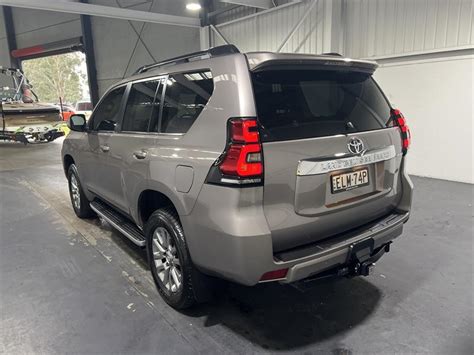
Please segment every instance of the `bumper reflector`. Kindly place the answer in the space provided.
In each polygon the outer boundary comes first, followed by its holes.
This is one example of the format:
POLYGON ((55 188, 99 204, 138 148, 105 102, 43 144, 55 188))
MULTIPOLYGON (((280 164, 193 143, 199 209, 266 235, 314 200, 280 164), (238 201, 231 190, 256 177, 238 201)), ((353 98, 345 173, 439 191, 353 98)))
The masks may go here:
POLYGON ((260 281, 267 281, 279 279, 282 279, 286 277, 288 270, 288 268, 284 268, 286 269, 281 269, 268 272, 262 275, 260 281))

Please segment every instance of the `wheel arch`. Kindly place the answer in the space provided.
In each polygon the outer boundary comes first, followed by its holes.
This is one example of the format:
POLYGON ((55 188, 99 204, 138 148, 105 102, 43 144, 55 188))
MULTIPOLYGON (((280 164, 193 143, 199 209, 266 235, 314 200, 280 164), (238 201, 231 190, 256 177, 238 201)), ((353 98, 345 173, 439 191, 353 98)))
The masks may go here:
POLYGON ((168 195, 162 192, 155 189, 144 189, 140 194, 137 201, 137 215, 139 222, 142 226, 144 225, 152 213, 158 209, 167 207, 171 208, 175 210, 179 220, 180 213, 182 211, 181 207, 177 201, 173 201, 168 195))
POLYGON ((75 164, 75 162, 72 156, 68 154, 66 154, 63 158, 63 164, 64 172, 67 178, 69 167, 73 164, 75 164))

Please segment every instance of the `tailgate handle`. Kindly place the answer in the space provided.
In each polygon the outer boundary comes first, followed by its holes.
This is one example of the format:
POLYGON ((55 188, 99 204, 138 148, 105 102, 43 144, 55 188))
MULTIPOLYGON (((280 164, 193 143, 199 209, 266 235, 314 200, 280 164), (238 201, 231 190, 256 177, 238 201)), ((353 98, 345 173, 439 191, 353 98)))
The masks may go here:
POLYGON ((147 151, 145 150, 141 150, 139 151, 135 151, 133 154, 136 159, 145 159, 147 155, 147 151))

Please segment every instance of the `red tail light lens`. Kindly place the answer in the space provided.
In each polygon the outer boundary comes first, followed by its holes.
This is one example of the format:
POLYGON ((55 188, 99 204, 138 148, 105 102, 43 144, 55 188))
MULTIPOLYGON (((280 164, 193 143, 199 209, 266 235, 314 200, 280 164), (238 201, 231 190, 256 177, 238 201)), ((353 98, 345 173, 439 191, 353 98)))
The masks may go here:
POLYGON ((226 175, 233 175, 243 177, 262 175, 263 167, 261 161, 261 151, 260 144, 251 144, 247 145, 235 144, 231 144, 223 161, 220 166, 222 173, 226 175))
POLYGON ((256 119, 246 119, 234 118, 229 121, 229 135, 230 141, 223 160, 219 167, 222 173, 225 175, 240 177, 259 177, 263 172, 263 166, 261 156, 261 147, 257 123, 256 119))
POLYGON ((259 135, 257 125, 257 121, 254 119, 248 119, 244 120, 240 119, 230 119, 231 131, 231 140, 236 143, 238 142, 243 143, 259 143, 259 135))
POLYGON ((406 125, 406 120, 400 110, 396 109, 392 109, 391 114, 395 124, 396 125, 400 128, 401 137, 402 141, 402 146, 403 154, 406 154, 411 143, 411 133, 409 128, 407 124, 406 125))
POLYGON ((228 144, 226 149, 221 157, 215 164, 208 176, 207 181, 212 183, 223 184, 258 184, 262 182, 263 174, 262 148, 259 135, 257 120, 253 118, 233 118, 228 121, 228 144))

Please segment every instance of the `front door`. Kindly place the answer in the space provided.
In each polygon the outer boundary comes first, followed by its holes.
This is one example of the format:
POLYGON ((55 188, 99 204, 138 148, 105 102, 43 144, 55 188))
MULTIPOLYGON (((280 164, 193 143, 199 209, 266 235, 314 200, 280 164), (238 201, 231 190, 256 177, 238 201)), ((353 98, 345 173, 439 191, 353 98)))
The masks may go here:
POLYGON ((112 90, 104 96, 95 110, 90 120, 89 125, 90 131, 88 135, 90 158, 87 164, 84 180, 87 188, 102 199, 117 207, 121 208, 117 195, 121 193, 120 170, 120 166, 115 156, 115 152, 111 148, 111 141, 115 134, 115 130, 117 125, 120 121, 123 110, 123 99, 126 88, 125 85, 112 90))

